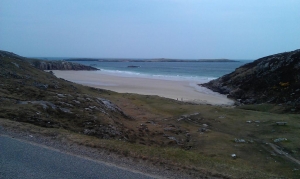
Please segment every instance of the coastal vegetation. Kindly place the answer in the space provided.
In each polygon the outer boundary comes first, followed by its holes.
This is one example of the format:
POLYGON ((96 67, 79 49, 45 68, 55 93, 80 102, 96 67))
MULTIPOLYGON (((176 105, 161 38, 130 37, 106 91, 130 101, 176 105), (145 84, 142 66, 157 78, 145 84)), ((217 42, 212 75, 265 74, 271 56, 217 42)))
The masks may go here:
MULTIPOLYGON (((24 58, 17 55, 5 52, 0 52, 0 124, 3 128, 29 132, 49 136, 54 140, 60 140, 69 144, 74 143, 115 153, 122 157, 135 158, 166 169, 189 174, 195 177, 240 178, 300 178, 300 172, 300 129, 300 117, 297 110, 291 110, 288 104, 279 105, 271 102, 245 104, 237 106, 217 106, 188 103, 155 96, 121 93, 79 85, 56 77, 50 72, 45 72, 35 67, 30 59, 24 58)), ((293 81, 281 81, 283 84, 278 83, 278 88, 286 88, 294 85, 293 81)))

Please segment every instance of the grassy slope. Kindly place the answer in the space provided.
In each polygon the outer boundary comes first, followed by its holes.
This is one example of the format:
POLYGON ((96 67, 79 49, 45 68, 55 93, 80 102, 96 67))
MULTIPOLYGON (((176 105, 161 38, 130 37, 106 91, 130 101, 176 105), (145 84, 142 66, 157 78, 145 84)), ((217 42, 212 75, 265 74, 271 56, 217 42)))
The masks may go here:
MULTIPOLYGON (((141 158, 160 165, 170 165, 185 171, 190 170, 199 171, 213 175, 219 174, 234 178, 272 178, 281 176, 291 178, 299 178, 300 171, 291 171, 299 166, 284 157, 273 152, 272 148, 267 144, 280 137, 289 139, 285 142, 275 143, 299 160, 300 145, 300 130, 299 115, 268 113, 277 107, 265 105, 240 108, 230 108, 205 105, 196 105, 183 103, 168 99, 152 96, 129 94, 122 94, 81 86, 56 78, 50 74, 35 69, 20 60, 2 59, 1 63, 0 101, 1 122, 3 126, 17 126, 21 130, 29 130, 47 135, 55 134, 74 142, 93 147, 104 148, 108 150, 125 156, 141 158), (84 128, 91 127, 82 125, 85 121, 91 121, 91 119, 97 120, 97 124, 115 126, 123 135, 113 137, 109 140, 103 139, 103 136, 88 136, 82 134, 84 128), (74 105, 70 109, 73 113, 71 114, 43 108, 39 105, 33 104, 22 105, 16 102, 25 100, 49 101, 59 106, 63 102, 74 105), (132 118, 128 118, 108 110, 94 101, 98 97, 108 99, 121 108, 123 112, 132 118), (59 88, 50 87, 44 90, 31 85, 37 81, 41 83, 45 83, 53 85, 57 84, 59 88), (109 115, 104 114, 98 111, 83 110, 90 105, 105 109, 109 115), (275 121, 288 121, 288 126, 276 126, 275 121), (245 139, 247 143, 235 143, 234 138, 245 139), (201 133, 198 129, 203 128, 203 124, 208 124, 207 131, 201 133), (7 74, 11 71, 24 78, 13 77, 7 74), (195 114, 199 114, 178 120, 183 115, 195 114), (234 152, 239 157, 235 160, 230 157, 234 152), (57 97, 57 94, 70 94, 63 98, 57 97), (254 121, 260 120, 260 123, 245 123, 249 120, 254 121), (82 101, 77 105, 73 100, 82 101), (21 125, 17 121, 27 122, 21 125), (82 100, 87 98, 93 101, 82 100), (12 63, 18 63, 18 67, 12 63), (26 79, 26 75, 31 78, 26 79), (113 140, 118 138, 122 140, 113 140), (177 142, 172 139, 176 138, 177 142)), ((69 106, 60 106, 66 108, 69 106)))
MULTIPOLYGON (((299 115, 291 114, 278 114, 266 112, 253 111, 241 109, 201 105, 190 105, 156 97, 152 97, 133 95, 128 95, 127 99, 132 101, 130 103, 140 107, 136 113, 140 112, 143 108, 145 115, 140 118, 139 123, 142 123, 149 119, 143 119, 144 116, 150 115, 161 116, 158 118, 152 118, 157 120, 160 125, 165 126, 171 124, 182 129, 189 132, 191 136, 190 141, 188 144, 192 149, 186 150, 170 155, 180 163, 185 163, 192 166, 197 166, 201 168, 212 169, 227 175, 250 177, 257 178, 269 177, 263 172, 279 175, 291 177, 299 176, 299 172, 290 172, 295 168, 300 168, 297 165, 274 153, 267 143, 273 142, 275 138, 286 138, 289 140, 275 144, 280 146, 293 156, 299 159, 299 138, 300 130, 299 115), (192 114, 196 112, 201 113, 190 118, 190 120, 176 120, 183 114, 192 114), (208 124, 209 132, 200 133, 199 130, 203 124, 208 124), (283 121, 288 122, 288 126, 278 126, 274 123, 278 121, 283 121), (247 143, 235 143, 234 138, 245 139, 247 143), (237 154, 238 160, 232 160, 230 156, 233 153, 237 154), (251 123, 245 123, 250 120, 254 122, 251 123), (260 123, 255 123, 254 121, 260 121, 260 123)), ((172 136, 178 137, 175 132, 172 136)), ((269 107, 271 110, 277 107, 269 107)), ((155 130, 159 129, 156 125, 155 130)), ((113 102, 118 104, 117 100, 113 102)), ((159 151, 156 155, 160 155, 159 151)))

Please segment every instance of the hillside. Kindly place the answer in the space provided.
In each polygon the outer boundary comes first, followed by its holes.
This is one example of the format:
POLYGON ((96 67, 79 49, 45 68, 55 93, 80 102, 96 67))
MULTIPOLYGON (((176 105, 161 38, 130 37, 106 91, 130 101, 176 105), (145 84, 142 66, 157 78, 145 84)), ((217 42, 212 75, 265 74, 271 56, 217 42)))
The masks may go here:
MULTIPOLYGON (((152 111, 143 112, 139 105, 129 104, 126 98, 122 97, 113 97, 118 95, 113 92, 79 85, 56 77, 50 72, 45 72, 41 70, 32 63, 43 63, 43 61, 21 57, 15 54, 3 51, 0 55, 0 118, 4 118, 20 122, 24 122, 47 128, 60 128, 79 133, 104 139, 117 139, 145 145, 165 146, 167 145, 174 146, 189 147, 189 143, 185 142, 188 132, 184 132, 180 127, 172 128, 168 131, 163 132, 167 124, 163 125, 151 130, 148 126, 135 119, 143 119, 143 123, 154 123, 156 122, 147 120, 154 116, 157 118, 162 118, 166 116, 155 115, 152 111), (172 140, 168 139, 168 133, 172 133, 175 131, 182 131, 178 134, 177 139, 172 140), (112 102, 106 97, 111 98, 116 101, 112 102), (114 102, 124 101, 117 105, 114 102), (183 141, 178 142, 179 139, 183 141)), ((167 117, 174 117, 169 115, 167 117)), ((129 94, 128 98, 131 98, 129 94)))
MULTIPOLYGON (((129 118, 118 107, 107 100, 101 97, 101 90, 98 90, 99 96, 95 97, 85 93, 78 85, 57 78, 53 75, 40 70, 31 65, 30 60, 8 52, 0 52, 0 59, 0 117, 10 119, 16 121, 25 122, 48 128, 62 128, 77 132, 91 134, 95 135, 102 138, 123 138, 125 134, 123 131, 124 127, 120 124, 119 120, 128 120, 129 118)), ((95 91, 95 89, 88 89, 95 91)))
POLYGON ((300 50, 297 50, 289 52, 281 53, 261 58, 251 63, 241 66, 231 73, 202 85, 214 91, 224 94, 228 94, 228 97, 235 99, 241 103, 246 104, 254 104, 267 103, 280 104, 289 107, 292 112, 296 111, 300 112, 300 50))
POLYGON ((33 66, 41 70, 85 70, 89 71, 94 70, 99 70, 99 69, 89 66, 81 65, 83 64, 69 62, 61 60, 49 61, 51 60, 45 60, 33 59, 22 57, 11 52, 4 51, 0 50, 0 57, 2 58, 21 59, 28 62, 33 66))

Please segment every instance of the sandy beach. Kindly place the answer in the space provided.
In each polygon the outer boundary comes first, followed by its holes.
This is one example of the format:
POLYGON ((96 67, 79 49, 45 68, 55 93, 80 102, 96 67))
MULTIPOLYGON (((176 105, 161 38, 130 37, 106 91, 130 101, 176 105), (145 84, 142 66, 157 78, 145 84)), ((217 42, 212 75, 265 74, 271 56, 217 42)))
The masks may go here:
POLYGON ((55 76, 77 83, 84 85, 113 91, 121 93, 133 93, 147 95, 156 95, 177 100, 204 104, 221 105, 232 105, 233 101, 229 99, 224 95, 219 94, 212 91, 206 88, 198 86, 199 82, 190 80, 178 80, 158 79, 138 77, 126 77, 109 74, 101 71, 62 71, 56 70, 52 72, 54 72, 55 76))

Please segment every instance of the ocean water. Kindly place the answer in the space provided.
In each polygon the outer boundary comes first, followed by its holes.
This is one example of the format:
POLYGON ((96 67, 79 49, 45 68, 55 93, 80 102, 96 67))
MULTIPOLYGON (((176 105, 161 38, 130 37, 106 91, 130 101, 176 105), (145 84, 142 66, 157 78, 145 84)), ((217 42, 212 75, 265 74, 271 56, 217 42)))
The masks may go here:
POLYGON ((129 77, 134 77, 153 78, 157 79, 180 80, 189 80, 203 82, 207 82, 211 80, 232 72, 237 68, 245 64, 254 61, 252 60, 241 60, 237 62, 108 62, 86 61, 75 61, 78 63, 95 67, 101 70, 102 73, 106 73, 110 75, 122 76, 129 77), (133 68, 128 66, 138 66, 138 68, 133 68))
MULTIPOLYGON (((101 70, 101 73, 105 73, 111 75, 126 77, 133 77, 152 78, 156 79, 179 80, 183 80, 196 81, 200 83, 204 83, 230 73, 234 71, 237 68, 245 64, 254 61, 252 60, 237 60, 237 62, 109 62, 87 61, 74 61, 74 62, 86 65, 95 67, 101 70), (131 68, 127 66, 138 66, 138 68, 131 68)), ((38 57, 38 59, 49 60, 58 60, 71 59, 64 57, 38 57)))

